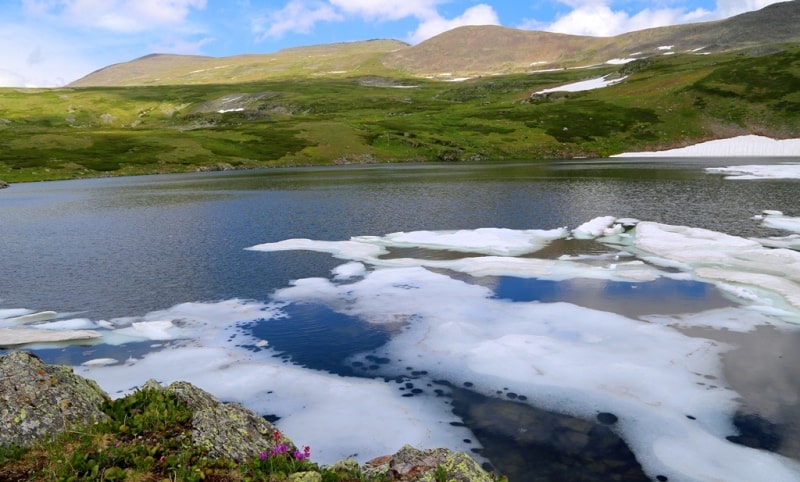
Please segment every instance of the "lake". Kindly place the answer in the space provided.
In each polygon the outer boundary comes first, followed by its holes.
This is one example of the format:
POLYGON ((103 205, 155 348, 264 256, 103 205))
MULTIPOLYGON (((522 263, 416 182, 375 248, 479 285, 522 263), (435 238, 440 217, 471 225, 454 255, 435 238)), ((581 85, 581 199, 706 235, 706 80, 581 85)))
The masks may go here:
POLYGON ((515 163, 420 164, 260 170, 19 184, 0 191, 0 229, 3 276, 0 280, 0 326, 20 326, 17 315, 54 310, 54 318, 23 326, 31 330, 95 330, 102 336, 91 341, 23 346, 49 362, 69 364, 117 397, 154 378, 163 383, 183 379, 272 418, 296 443, 311 446, 313 461, 326 464, 351 455, 362 462, 409 445, 461 449, 513 481, 604 480, 800 480, 800 354, 800 235, 797 178, 732 179, 722 168, 753 164, 780 171, 798 158, 686 158, 678 159, 613 159, 515 163))

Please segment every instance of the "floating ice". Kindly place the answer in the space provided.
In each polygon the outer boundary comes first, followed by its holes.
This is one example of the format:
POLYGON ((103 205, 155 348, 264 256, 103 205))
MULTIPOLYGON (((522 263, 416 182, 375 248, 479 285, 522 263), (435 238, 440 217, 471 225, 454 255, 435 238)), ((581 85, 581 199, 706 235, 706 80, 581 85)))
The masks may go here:
POLYGON ((357 262, 349 262, 334 268, 333 273, 335 279, 341 280, 345 280, 364 275, 366 271, 364 264, 357 262))
POLYGON ((18 309, 20 308, 12 309, 7 308, 5 309, 0 309, 0 322, 5 322, 11 319, 18 318, 18 317, 32 313, 32 310, 26 309, 18 309))
POLYGON ((763 293, 762 300, 768 304, 785 303, 796 309, 800 309, 800 253, 786 249, 766 249, 759 242, 699 228, 672 226, 649 222, 642 222, 636 225, 632 248, 640 255, 649 255, 666 260, 670 264, 683 266, 691 271, 701 280, 747 287, 757 293, 763 293))
POLYGON ((96 331, 90 330, 46 330, 18 328, 0 328, 0 347, 6 347, 33 344, 42 343, 48 343, 79 340, 86 340, 100 338, 101 334, 96 331))
POLYGON ((21 324, 28 324, 51 320, 57 317, 59 315, 53 311, 42 311, 44 312, 31 313, 27 313, 5 320, 12 323, 21 324))
POLYGON ((185 323, 195 328, 197 337, 190 342, 175 345, 147 355, 140 359, 109 366, 105 360, 91 360, 75 368, 77 374, 96 380, 103 389, 115 397, 129 393, 152 377, 164 384, 179 380, 188 381, 214 394, 223 400, 240 402, 262 414, 271 414, 280 417, 277 426, 297 442, 313 448, 315 462, 326 464, 349 457, 363 461, 397 451, 406 442, 422 448, 445 446, 465 451, 480 445, 464 443, 464 439, 475 439, 468 430, 450 425, 458 421, 444 402, 423 397, 405 398, 392 386, 382 381, 342 377, 304 368, 280 361, 271 351, 249 352, 229 340, 236 323, 244 318, 279 315, 260 303, 223 302, 215 304, 193 304, 159 312, 157 316, 182 316, 185 323), (201 313, 205 307, 213 316, 201 313), (197 313, 197 317, 187 316, 191 312, 197 313))
POLYGON ((591 239, 603 236, 618 234, 624 231, 622 224, 616 224, 616 218, 612 216, 605 216, 596 218, 581 225, 574 229, 572 233, 575 238, 580 239, 591 239))
MULTIPOLYGON (((388 247, 419 247, 495 255, 503 255, 516 256, 537 251, 547 245, 550 241, 566 237, 568 232, 565 228, 549 230, 516 230, 497 228, 481 228, 473 230, 443 231, 423 231, 392 233, 382 238, 379 243, 388 247)), ((375 237, 357 238, 353 240, 375 241, 375 237)))
POLYGON ((367 361, 369 354, 387 360, 368 375, 394 377, 408 374, 409 367, 421 375, 413 381, 426 392, 435 379, 459 385, 470 381, 472 389, 492 397, 505 388, 525 397, 526 403, 592 420, 602 411, 619 417, 614 429, 624 437, 649 476, 665 475, 669 480, 800 481, 800 464, 773 453, 736 445, 725 438, 736 433, 732 420, 740 398, 726 383, 720 360, 730 345, 682 333, 677 328, 705 327, 745 333, 765 324, 797 329, 781 320, 800 321, 800 253, 784 249, 766 249, 760 242, 702 229, 606 217, 595 218, 576 228, 547 231, 491 229, 452 231, 426 231, 355 237, 345 241, 288 240, 251 247, 263 251, 298 249, 326 252, 344 261, 328 277, 297 279, 275 292, 268 302, 230 300, 214 303, 187 303, 141 316, 95 323, 107 344, 146 339, 170 341, 154 352, 110 366, 93 359, 75 369, 117 397, 155 376, 163 383, 187 379, 223 399, 240 402, 260 413, 279 416, 278 426, 299 443, 312 445, 317 463, 327 463, 352 455, 360 461, 393 452, 406 442, 423 448, 441 446, 467 451, 476 446, 463 440, 476 438, 456 420, 445 400, 426 393, 407 398, 394 384, 383 379, 350 378, 304 368, 275 357, 274 344, 249 336, 246 326, 255 323, 293 323, 289 305, 316 304, 388 331, 392 338, 374 352, 354 355, 348 362, 367 361), (563 302, 513 301, 495 296, 496 277, 548 279, 573 283, 582 278, 647 282, 664 277, 713 283, 738 301, 724 308, 677 315, 649 314, 637 319, 563 302), (536 254, 550 242, 586 244, 581 238, 607 244, 608 253, 553 258, 536 254), (385 257, 394 247, 439 249, 472 254, 443 260, 385 257))
POLYGON ((81 366, 90 367, 102 366, 113 365, 119 363, 118 359, 110 358, 96 358, 98 359, 93 359, 85 361, 86 362, 81 363, 81 366))
POLYGON ((384 247, 357 241, 318 241, 306 239, 290 239, 278 242, 260 244, 246 249, 258 251, 276 251, 299 250, 306 250, 331 253, 334 257, 356 260, 362 260, 373 259, 388 252, 384 247))
MULTIPOLYGON (((640 258, 680 267, 691 278, 712 282, 739 297, 747 306, 674 317, 652 316, 648 323, 565 303, 512 302, 493 298, 491 288, 466 282, 427 268, 444 268, 476 275, 546 277, 579 261, 488 256, 442 261, 415 259, 392 260, 366 259, 354 251, 354 257, 375 267, 354 282, 343 284, 320 278, 300 280, 274 294, 278 301, 322 303, 334 310, 375 324, 404 322, 405 328, 376 354, 398 363, 383 367, 381 374, 398 375, 407 364, 454 383, 470 382, 474 389, 491 396, 501 387, 509 387, 537 405, 590 419, 603 410, 619 415, 618 428, 650 475, 666 475, 672 480, 752 480, 756 473, 769 473, 771 480, 798 480, 800 468, 793 460, 730 443, 725 437, 736 432, 730 421, 736 407, 737 394, 725 388, 719 358, 728 347, 714 341, 684 336, 670 326, 726 328, 746 332, 759 325, 781 323, 779 313, 798 321, 800 254, 785 250, 768 250, 755 241, 702 229, 642 222, 628 235, 614 226, 621 223, 611 216, 590 221, 572 231, 574 237, 611 239, 640 258), (703 383, 709 379, 719 380, 716 386, 703 383)), ((425 244, 436 238, 440 249, 454 249, 441 242, 445 238, 460 247, 462 238, 448 233, 439 237, 429 233, 415 240, 425 244)), ((615 272, 619 264, 602 267, 585 265, 564 278, 585 276, 594 269, 615 272)), ((661 276, 682 276, 638 263, 632 263, 653 278, 661 276)), ((387 238, 358 238, 361 242, 382 246, 387 238)), ((341 245, 336 255, 348 260, 347 245, 341 245)), ((463 232, 464 241, 475 233, 463 232)))
MULTIPOLYGON (((800 179, 800 163, 785 163, 776 165, 748 165, 713 168, 706 168, 706 171, 713 174, 724 174, 726 179, 737 180, 776 179, 800 179)), ((797 140, 797 150, 796 154, 800 154, 800 140, 797 140)))
POLYGON ((795 217, 785 216, 783 213, 779 212, 764 212, 764 215, 761 217, 763 226, 773 228, 800 233, 800 217, 795 217))

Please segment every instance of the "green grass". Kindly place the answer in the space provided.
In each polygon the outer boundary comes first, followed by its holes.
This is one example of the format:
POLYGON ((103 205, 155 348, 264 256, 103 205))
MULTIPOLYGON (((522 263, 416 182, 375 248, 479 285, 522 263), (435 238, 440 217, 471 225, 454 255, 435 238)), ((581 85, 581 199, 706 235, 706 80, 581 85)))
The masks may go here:
POLYGON ((679 54, 648 59, 627 65, 478 78, 463 82, 439 82, 409 77, 366 63, 360 73, 247 83, 40 90, 0 89, 0 179, 10 182, 100 176, 192 171, 228 167, 239 168, 367 162, 528 159, 604 156, 621 152, 675 147, 724 136, 753 133, 783 138, 800 136, 800 47, 793 45, 770 49, 766 55, 743 51, 709 55, 679 54), (614 73, 628 76, 624 82, 602 89, 532 98, 531 93, 557 85, 614 73), (242 110, 219 113, 221 106, 242 110))

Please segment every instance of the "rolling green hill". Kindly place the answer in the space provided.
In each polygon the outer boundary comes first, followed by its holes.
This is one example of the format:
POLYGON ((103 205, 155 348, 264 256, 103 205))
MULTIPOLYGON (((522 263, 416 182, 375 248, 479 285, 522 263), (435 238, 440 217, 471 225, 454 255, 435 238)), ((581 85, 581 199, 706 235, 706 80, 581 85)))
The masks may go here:
POLYGON ((409 47, 405 43, 394 40, 371 40, 359 42, 341 43, 286 49, 272 54, 256 54, 217 58, 213 57, 182 55, 154 54, 123 63, 109 66, 92 73, 70 84, 69 87, 121 86, 146 85, 183 85, 221 83, 243 83, 271 79, 310 78, 321 77, 332 78, 350 75, 368 75, 386 70, 380 62, 382 56, 395 50, 409 47))
MULTIPOLYGON (((395 53, 413 49, 392 40, 310 47, 280 54, 289 58, 282 68, 292 74, 263 76, 264 58, 235 57, 240 63, 222 67, 220 59, 153 56, 122 66, 111 66, 87 77, 121 84, 150 82, 146 85, 78 87, 55 89, 0 89, 0 178, 10 182, 97 176, 299 165, 421 161, 514 160, 608 156, 615 153, 676 147, 712 139, 751 133, 779 138, 800 137, 800 41, 753 43, 751 34, 744 46, 700 53, 673 49, 670 55, 651 55, 622 65, 600 64, 588 68, 483 76, 460 82, 445 82, 387 67, 380 61, 392 48, 395 53), (603 76, 621 81, 611 86, 582 92, 535 94, 544 89, 603 76), (224 79, 207 82, 224 69, 224 79), (185 79, 158 84, 155 79, 185 79)), ((741 18, 723 22, 731 32, 744 27, 741 18)), ((560 45, 584 38, 557 38, 560 45)), ((759 26, 765 30, 780 31, 780 27, 759 26)), ((751 14, 762 18, 767 9, 751 14)), ((478 28, 485 33, 496 28, 478 28)))

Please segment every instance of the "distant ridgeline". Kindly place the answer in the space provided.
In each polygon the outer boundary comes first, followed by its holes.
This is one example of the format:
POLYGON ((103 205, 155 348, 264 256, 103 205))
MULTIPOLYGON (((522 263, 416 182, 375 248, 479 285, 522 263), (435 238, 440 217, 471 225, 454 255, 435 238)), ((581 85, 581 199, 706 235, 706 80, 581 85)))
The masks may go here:
POLYGON ((246 55, 218 58, 198 56, 151 54, 129 62, 108 66, 72 83, 70 87, 174 84, 239 83, 276 78, 288 78, 308 75, 323 76, 361 75, 380 67, 399 73, 421 76, 456 77, 518 73, 558 68, 586 67, 622 59, 643 58, 681 52, 709 54, 759 46, 800 42, 800 1, 788 1, 718 21, 653 28, 609 37, 593 37, 514 29, 500 26, 466 26, 453 29, 413 46, 396 40, 372 40, 359 42, 327 44, 287 49, 272 54, 246 55))

